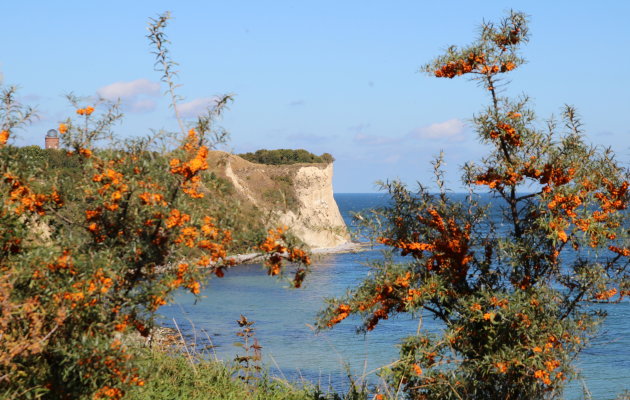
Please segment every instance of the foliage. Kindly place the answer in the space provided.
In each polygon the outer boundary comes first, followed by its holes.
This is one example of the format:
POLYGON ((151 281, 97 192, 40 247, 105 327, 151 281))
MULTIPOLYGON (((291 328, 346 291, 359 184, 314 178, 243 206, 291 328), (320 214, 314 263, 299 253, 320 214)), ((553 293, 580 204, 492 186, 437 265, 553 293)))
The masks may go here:
POLYGON ((256 400, 366 400, 371 398, 366 391, 352 388, 347 393, 325 392, 309 383, 297 384, 275 377, 271 377, 264 370, 260 378, 248 383, 233 377, 239 373, 239 367, 213 360, 205 354, 194 353, 191 359, 179 353, 173 353, 161 348, 153 349, 142 349, 137 356, 139 364, 142 368, 147 370, 147 381, 145 385, 131 388, 125 398, 131 400, 167 400, 176 399, 199 400, 215 399, 238 400, 247 399, 256 400))
POLYGON ((221 399, 254 399, 267 400, 312 399, 306 389, 296 388, 288 383, 265 378, 260 382, 256 382, 254 387, 248 386, 243 382, 233 378, 235 371, 222 363, 203 359, 195 360, 195 365, 193 369, 189 360, 180 355, 170 355, 156 350, 140 356, 140 361, 148 370, 147 384, 142 387, 133 388, 125 398, 131 400, 188 399, 192 400, 221 399))
POLYGON ((246 382, 259 379, 258 375, 262 369, 260 365, 262 358, 261 351, 262 347, 255 336, 255 329, 253 326, 255 322, 248 320, 245 316, 241 315, 240 319, 236 322, 242 330, 236 334, 241 338, 242 342, 236 342, 235 345, 240 347, 244 350, 244 355, 237 355, 234 360, 238 367, 239 372, 238 377, 246 382))
POLYGON ((372 274, 344 298, 330 300, 330 306, 321 313, 320 328, 332 327, 353 313, 364 317, 363 330, 372 330, 380 321, 398 313, 429 314, 442 323, 440 334, 420 329, 417 335, 402 340, 399 360, 386 375, 392 387, 415 399, 540 399, 561 397, 564 383, 573 376, 572 360, 594 334, 604 315, 595 303, 620 301, 629 291, 628 260, 630 253, 628 238, 628 172, 615 161, 613 151, 586 145, 575 109, 566 106, 560 128, 553 119, 541 130, 525 97, 514 100, 499 95, 500 77, 524 63, 517 50, 528 40, 527 18, 521 13, 512 12, 498 24, 483 23, 477 41, 464 48, 450 47, 445 54, 423 68, 432 76, 450 78, 465 75, 483 85, 490 95, 490 106, 473 119, 479 139, 493 150, 478 166, 470 163, 463 168, 463 180, 471 194, 461 204, 448 195, 443 182, 440 157, 434 164, 440 194, 430 194, 423 186, 415 195, 399 182, 385 184, 394 204, 374 214, 370 220, 379 242, 409 260, 405 263, 395 262, 393 256, 373 265, 372 274), (494 197, 490 206, 479 204, 476 187, 487 188, 494 197))
POLYGON ((303 149, 292 150, 294 149, 282 149, 270 150, 262 149, 252 153, 239 154, 239 156, 251 162, 262 164, 275 165, 280 165, 302 163, 331 163, 335 160, 328 152, 318 156, 303 149))
MULTIPOLYGON (((212 194, 202 185, 202 176, 208 168, 207 155, 216 137, 212 120, 220 114, 225 102, 218 104, 197 121, 196 127, 180 137, 178 148, 163 154, 151 150, 159 136, 114 142, 106 149, 97 150, 96 143, 113 138, 113 126, 121 117, 117 105, 100 102, 85 105, 80 98, 69 95, 78 117, 68 119, 58 126, 67 152, 3 149, 0 158, 0 217, 2 229, 0 236, 0 396, 4 398, 121 398, 131 387, 146 385, 146 378, 123 339, 135 330, 145 337, 151 333, 156 310, 169 301, 174 291, 181 287, 199 295, 203 279, 212 274, 221 277, 234 262, 227 254, 227 246, 232 242, 232 231, 221 225, 200 200, 212 194), (32 154, 33 162, 25 161, 24 154, 32 154), (73 174, 65 174, 66 166, 71 166, 73 174)), ((4 147, 20 126, 31 119, 33 110, 18 104, 12 88, 5 90, 0 109, 0 147, 4 147)), ((272 235, 259 247, 269 254, 270 275, 281 273, 281 260, 287 259, 300 264, 295 276, 300 283, 309 260, 305 253, 286 246, 281 237, 272 235)))
MULTIPOLYGON (((268 226, 266 215, 251 205, 243 202, 239 202, 233 194, 234 188, 228 180, 217 176, 214 172, 200 171, 199 191, 205 193, 203 197, 195 199, 183 198, 184 201, 195 202, 199 208, 205 209, 207 214, 214 216, 217 224, 233 232, 233 240, 226 244, 226 250, 230 253, 243 253, 252 252, 266 235, 268 226)), ((83 168, 79 157, 67 157, 66 150, 56 149, 43 149, 38 146, 30 146, 22 147, 6 146, 0 150, 0 156, 12 158, 18 169, 42 171, 43 176, 55 176, 60 177, 59 184, 62 191, 73 198, 83 196, 83 189, 75 184, 81 180, 83 168)), ((175 155, 170 152, 151 151, 145 153, 145 157, 153 157, 155 165, 167 165, 175 155)), ((94 154, 98 157, 111 157, 110 150, 94 149, 94 154)), ((213 167, 209 162, 209 170, 213 167)))

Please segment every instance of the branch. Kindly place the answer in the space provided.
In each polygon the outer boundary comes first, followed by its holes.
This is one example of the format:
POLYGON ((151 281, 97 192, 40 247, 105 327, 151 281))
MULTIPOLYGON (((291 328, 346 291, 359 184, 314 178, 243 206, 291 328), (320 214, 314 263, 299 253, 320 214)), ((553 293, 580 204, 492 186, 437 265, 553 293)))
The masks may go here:
POLYGON ((528 194, 529 195, 524 195, 520 197, 516 198, 516 202, 520 202, 520 201, 524 200, 541 195, 543 193, 541 190, 540 192, 528 194))

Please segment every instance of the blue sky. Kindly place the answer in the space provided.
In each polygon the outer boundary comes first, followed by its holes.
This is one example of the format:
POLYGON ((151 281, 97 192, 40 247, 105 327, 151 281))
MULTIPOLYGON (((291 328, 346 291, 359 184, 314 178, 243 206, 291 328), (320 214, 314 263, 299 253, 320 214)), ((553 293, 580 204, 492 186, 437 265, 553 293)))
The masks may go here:
POLYGON ((529 63, 512 73, 509 94, 528 93, 541 119, 558 113, 565 102, 577 106, 591 143, 613 147, 624 164, 630 160, 630 78, 628 74, 630 63, 630 1, 486 1, 482 2, 370 1, 168 1, 53 2, 24 0, 3 2, 0 28, 0 70, 5 84, 18 84, 22 101, 38 107, 41 119, 20 133, 16 144, 43 144, 44 132, 74 112, 64 100, 63 94, 122 96, 126 118, 115 130, 122 136, 146 135, 152 129, 178 129, 158 79, 146 35, 147 19, 170 9, 174 18, 167 29, 173 59, 179 63, 179 80, 185 115, 192 116, 215 95, 232 92, 237 97, 221 123, 232 135, 227 149, 238 153, 264 148, 304 148, 316 153, 330 152, 336 157, 334 185, 335 192, 376 192, 375 181, 398 178, 412 185, 430 183, 432 157, 444 149, 450 187, 460 189, 458 167, 468 160, 479 159, 487 150, 477 142, 468 120, 485 106, 487 93, 466 79, 436 79, 417 72, 419 68, 451 44, 468 44, 482 19, 496 20, 511 8, 531 15, 531 40, 523 52, 529 63))

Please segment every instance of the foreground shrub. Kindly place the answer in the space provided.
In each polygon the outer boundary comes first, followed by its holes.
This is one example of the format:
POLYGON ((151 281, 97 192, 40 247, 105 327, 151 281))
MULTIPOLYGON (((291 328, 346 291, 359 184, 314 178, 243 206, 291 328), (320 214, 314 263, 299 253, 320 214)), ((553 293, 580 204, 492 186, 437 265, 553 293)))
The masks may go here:
POLYGON ((371 218, 377 241, 410 260, 400 264, 389 259, 373 265, 373 271, 365 281, 344 298, 334 299, 321 316, 320 328, 332 327, 353 313, 364 317, 363 330, 371 331, 381 321, 399 313, 429 314, 442 324, 440 334, 421 330, 401 343, 400 358, 386 375, 394 393, 401 389, 409 399, 531 399, 560 398, 566 381, 574 376, 572 362, 594 334, 604 315, 595 303, 619 301, 629 293, 628 192, 627 171, 616 162, 612 151, 586 145, 574 108, 565 107, 561 128, 552 120, 541 130, 525 97, 514 100, 499 95, 500 76, 513 70, 524 62, 517 51, 528 38, 527 20, 522 13, 512 13, 498 24, 483 23, 478 39, 466 48, 453 47, 423 69, 440 79, 468 75, 490 93, 490 106, 473 119, 479 139, 493 150, 479 165, 466 164, 462 178, 470 194, 466 202, 455 203, 444 188, 440 158, 434 163, 440 193, 435 195, 422 188, 415 194, 396 181, 385 185, 394 202, 371 218), (487 188, 494 197, 489 207, 477 203, 476 187, 487 188))
MULTIPOLYGON (((121 117, 116 104, 108 105, 102 102, 87 104, 69 95, 77 116, 60 123, 59 129, 65 147, 71 151, 53 153, 55 162, 72 166, 73 174, 63 174, 64 168, 49 169, 46 163, 25 163, 19 152, 3 149, 0 159, 0 310, 0 398, 122 398, 129 388, 145 386, 147 382, 132 353, 123 341, 132 330, 146 336, 150 334, 156 310, 169 301, 174 291, 183 288, 199 295, 204 276, 208 273, 221 277, 233 262, 227 255, 226 247, 232 240, 232 232, 217 224, 217 219, 198 202, 208 195, 201 183, 204 171, 208 169, 207 153, 224 135, 216 132, 213 123, 229 100, 225 97, 189 130, 182 129, 177 148, 163 154, 152 151, 156 137, 106 143, 111 147, 99 150, 96 145, 112 138, 112 128, 121 117)), ((9 143, 19 127, 31 119, 33 111, 16 102, 14 88, 3 89, 0 107, 0 148, 9 143)), ((287 246, 283 232, 274 231, 259 248, 269 255, 269 275, 279 275, 283 258, 306 265, 310 262, 305 253, 287 246)), ((151 23, 150 35, 164 79, 172 90, 172 63, 167 56, 163 31, 169 16, 165 15, 151 23)), ((295 273, 298 286, 304 276, 305 269, 301 266, 295 273)))

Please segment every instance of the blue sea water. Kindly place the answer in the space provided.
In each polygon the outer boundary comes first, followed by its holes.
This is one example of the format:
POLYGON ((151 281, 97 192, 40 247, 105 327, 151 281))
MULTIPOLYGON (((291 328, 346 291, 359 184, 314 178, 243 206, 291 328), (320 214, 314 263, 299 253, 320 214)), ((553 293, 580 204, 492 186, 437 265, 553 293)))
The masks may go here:
MULTIPOLYGON (((286 282, 267 276, 260 265, 242 265, 232 269, 222 279, 212 278, 202 292, 203 299, 196 302, 193 296, 185 292, 178 293, 174 303, 160 310, 165 325, 174 327, 175 321, 188 338, 199 346, 212 345, 209 355, 228 362, 243 351, 233 343, 238 342, 236 321, 242 314, 255 322, 256 336, 263 347, 262 351, 265 364, 275 374, 292 379, 307 379, 322 386, 343 389, 348 383, 348 372, 356 379, 364 379, 372 383, 379 383, 378 369, 398 359, 397 345, 403 337, 413 334, 420 324, 423 329, 437 330, 440 326, 427 315, 415 319, 405 315, 381 322, 375 330, 365 335, 355 333, 360 321, 351 317, 328 331, 316 333, 313 328, 317 312, 323 308, 325 298, 342 295, 349 288, 362 281, 369 271, 366 262, 381 257, 379 250, 370 249, 359 253, 335 254, 319 256, 314 259, 312 270, 302 289, 289 289, 286 282)), ((581 399, 584 384, 594 399, 613 399, 625 389, 630 389, 630 302, 604 306, 609 315, 597 339, 579 357, 577 364, 583 376, 580 381, 572 381, 565 393, 566 399, 581 399)), ((385 194, 335 194, 340 211, 349 227, 354 230, 350 213, 380 206, 388 202, 385 194)))

